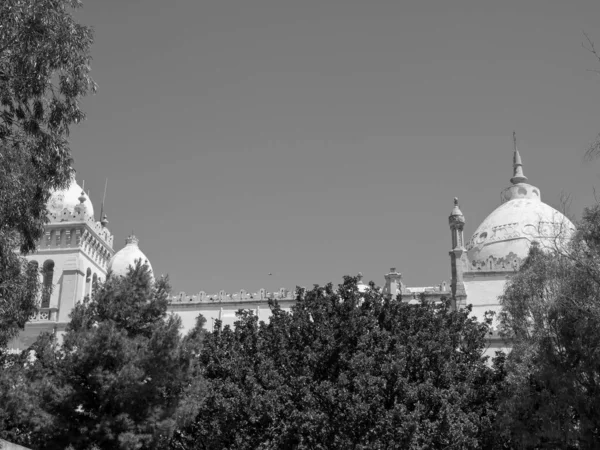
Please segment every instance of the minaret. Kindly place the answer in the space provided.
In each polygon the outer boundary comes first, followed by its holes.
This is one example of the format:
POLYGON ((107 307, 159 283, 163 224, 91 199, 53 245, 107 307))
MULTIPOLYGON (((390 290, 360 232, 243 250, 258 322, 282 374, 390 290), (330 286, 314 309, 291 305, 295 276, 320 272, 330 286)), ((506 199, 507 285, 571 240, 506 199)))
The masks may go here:
POLYGON ((465 265, 466 251, 464 245, 463 229, 465 224, 465 219, 459 207, 458 198, 454 198, 454 207, 449 218, 449 224, 451 232, 452 244, 452 249, 449 253, 451 258, 451 282, 452 302, 455 307, 461 306, 461 301, 466 297, 466 293, 463 280, 463 273, 465 270, 465 265))
POLYGON ((395 268, 391 268, 389 273, 385 275, 385 285, 382 292, 384 295, 388 295, 395 299, 397 295, 403 293, 404 287, 402 281, 402 277, 401 273, 397 272, 395 268))
POLYGON ((513 130, 513 142, 514 146, 513 165, 513 176, 510 180, 513 185, 519 183, 523 183, 527 181, 527 177, 524 175, 523 171, 521 157, 517 148, 516 139, 516 134, 513 130))

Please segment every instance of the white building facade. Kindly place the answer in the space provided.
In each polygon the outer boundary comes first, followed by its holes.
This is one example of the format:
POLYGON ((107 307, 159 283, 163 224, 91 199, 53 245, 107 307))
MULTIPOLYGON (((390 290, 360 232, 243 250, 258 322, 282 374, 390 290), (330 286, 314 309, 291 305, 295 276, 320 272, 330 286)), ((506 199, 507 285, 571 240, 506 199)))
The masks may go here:
MULTIPOLYGON (((513 160, 513 174, 510 185, 501 192, 502 203, 479 226, 467 242, 464 238, 465 218, 456 199, 449 220, 451 235, 450 266, 450 283, 443 282, 429 287, 406 287, 402 280, 402 275, 393 268, 384 277, 383 293, 407 302, 418 302, 418 297, 423 294, 428 301, 440 301, 443 296, 450 297, 458 308, 472 303, 474 315, 482 319, 487 311, 500 312, 501 306, 498 299, 508 278, 515 272, 526 257, 533 242, 548 250, 563 247, 574 231, 574 226, 564 215, 542 202, 540 190, 527 182, 518 150, 515 145, 513 160)), ((53 193, 48 204, 49 221, 43 241, 39 243, 38 251, 26 258, 37 263, 40 268, 40 277, 45 286, 52 286, 51 295, 41 295, 39 311, 10 346, 23 349, 30 345, 41 331, 51 331, 62 335, 69 320, 69 315, 75 304, 91 294, 95 282, 105 280, 109 269, 115 277, 125 275, 129 267, 140 259, 152 269, 150 262, 140 248, 136 236, 128 236, 125 247, 115 253, 113 249, 113 236, 109 230, 106 215, 96 222, 93 207, 88 197, 73 178, 68 189, 53 193)), ((217 319, 230 326, 235 320, 235 312, 241 309, 251 310, 262 320, 268 320, 270 313, 267 302, 271 298, 277 299, 282 308, 289 309, 295 304, 294 290, 282 289, 271 292, 262 289, 255 293, 241 291, 233 293, 222 291, 213 295, 201 291, 195 294, 180 293, 172 296, 168 311, 181 317, 184 333, 193 327, 200 313, 206 318, 208 328, 217 319)), ((505 343, 495 333, 490 340, 490 355, 495 350, 505 348, 505 343)), ((369 288, 360 281, 359 289, 364 290, 369 288)))

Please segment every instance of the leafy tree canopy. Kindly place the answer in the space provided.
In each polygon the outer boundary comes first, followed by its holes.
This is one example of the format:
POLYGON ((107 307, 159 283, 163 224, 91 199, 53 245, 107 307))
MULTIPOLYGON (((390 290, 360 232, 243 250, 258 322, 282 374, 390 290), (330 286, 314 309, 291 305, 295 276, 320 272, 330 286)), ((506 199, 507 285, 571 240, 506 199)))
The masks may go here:
POLYGON ((202 319, 198 324, 194 337, 186 339, 184 348, 179 332, 180 320, 177 315, 167 315, 168 282, 162 279, 153 284, 147 267, 139 262, 126 277, 108 277, 104 284, 97 286, 91 299, 75 307, 61 346, 52 336, 42 335, 32 348, 36 358, 33 363, 27 363, 28 352, 20 356, 19 361, 10 367, 12 373, 0 377, 4 389, 0 390, 0 403, 11 405, 4 418, 0 412, 0 435, 8 440, 41 449, 64 449, 70 445, 75 449, 163 449, 174 428, 180 401, 190 383, 192 355, 199 349, 190 339, 200 342, 202 319))
POLYGON ((600 324, 600 205, 585 210, 577 232, 567 251, 544 253, 536 245, 532 246, 529 256, 519 273, 509 282, 501 299, 503 306, 501 321, 504 333, 513 341, 513 349, 507 360, 506 368, 508 375, 502 405, 502 423, 511 440, 516 446, 526 448, 600 448, 600 442, 600 324))
POLYGON ((71 173, 71 158, 67 139, 71 125, 85 118, 80 106, 80 99, 97 88, 90 77, 90 47, 92 43, 92 30, 77 23, 72 16, 71 10, 80 6, 80 2, 75 0, 1 0, 0 5, 0 331, 0 349, 23 326, 35 309, 37 274, 28 271, 24 261, 14 251, 19 248, 22 253, 32 252, 42 235, 46 216, 46 204, 52 189, 66 187, 71 173))
POLYGON ((316 287, 299 298, 291 312, 284 311, 273 301, 270 323, 259 322, 251 312, 242 312, 233 328, 226 326, 206 335, 198 366, 206 385, 205 395, 198 399, 197 413, 193 422, 178 430, 172 444, 173 449, 272 449, 287 448, 334 449, 419 448, 488 448, 493 445, 492 425, 495 417, 495 401, 503 371, 488 366, 483 356, 489 325, 469 318, 470 310, 452 311, 447 303, 436 305, 425 303, 413 306, 388 298, 375 289, 362 294, 357 290, 356 279, 348 277, 336 291, 331 285, 316 287))

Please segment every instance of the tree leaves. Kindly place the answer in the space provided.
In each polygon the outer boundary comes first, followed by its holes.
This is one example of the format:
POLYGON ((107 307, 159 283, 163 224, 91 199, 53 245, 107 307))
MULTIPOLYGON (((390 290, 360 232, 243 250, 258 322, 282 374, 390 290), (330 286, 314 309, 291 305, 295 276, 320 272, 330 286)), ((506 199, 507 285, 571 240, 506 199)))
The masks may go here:
POLYGON ((35 309, 34 298, 27 302, 22 302, 28 280, 24 275, 14 278, 17 269, 22 271, 23 261, 13 255, 16 248, 24 254, 34 251, 43 233, 43 227, 46 221, 46 203, 49 198, 51 190, 66 187, 72 172, 70 152, 67 139, 70 127, 86 117, 80 107, 80 99, 97 88, 90 76, 92 30, 76 23, 70 9, 80 6, 80 2, 65 0, 3 0, 0 5, 0 257, 4 264, 0 265, 0 291, 6 292, 0 299, 0 349, 7 345, 8 340, 18 332, 35 309))
POLYGON ((386 297, 376 290, 360 294, 356 287, 356 279, 349 278, 335 291, 331 285, 316 287, 298 299, 296 305, 289 314, 272 301, 272 316, 269 323, 260 323, 251 312, 241 312, 234 328, 219 328, 205 336, 204 349, 199 358, 201 374, 207 384, 207 395, 202 399, 194 422, 176 433, 172 448, 393 448, 440 448, 453 445, 459 448, 480 448, 492 442, 491 424, 495 417, 494 405, 500 378, 497 371, 487 366, 482 356, 488 326, 468 317, 469 311, 451 311, 447 305, 439 306, 428 304, 413 306, 386 297))
POLYGON ((42 335, 31 348, 37 359, 30 365, 23 365, 25 356, 20 356, 8 374, 0 373, 0 404, 11 405, 5 415, 0 412, 0 436, 40 449, 63 449, 70 445, 76 449, 140 449, 164 448, 173 431, 177 418, 191 407, 186 402, 180 411, 181 398, 202 395, 202 385, 198 382, 192 383, 192 362, 201 345, 201 320, 193 335, 182 341, 179 332, 181 325, 179 317, 166 314, 166 302, 169 286, 165 279, 152 284, 147 266, 138 263, 125 277, 109 277, 105 284, 97 286, 91 299, 76 306, 62 344, 58 345, 53 335, 42 335))
POLYGON ((556 448, 597 448, 600 444, 600 415, 596 406, 600 400, 600 292, 600 230, 599 224, 600 206, 596 206, 586 209, 568 250, 560 253, 543 253, 534 245, 520 272, 509 282, 501 299, 503 306, 501 321, 505 334, 513 339, 513 349, 507 360, 508 377, 501 407, 502 421, 514 444, 530 448, 545 446, 556 448))

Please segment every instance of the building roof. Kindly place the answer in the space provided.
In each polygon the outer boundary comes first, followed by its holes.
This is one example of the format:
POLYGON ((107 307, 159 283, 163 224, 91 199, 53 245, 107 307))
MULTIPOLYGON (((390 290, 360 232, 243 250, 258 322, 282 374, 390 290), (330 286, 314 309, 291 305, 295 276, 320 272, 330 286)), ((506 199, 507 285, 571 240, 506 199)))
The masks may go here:
POLYGON ((75 177, 72 177, 69 186, 65 189, 61 190, 57 190, 52 193, 47 205, 48 212, 57 216, 61 215, 64 209, 67 209, 70 213, 74 213, 76 208, 80 203, 80 197, 85 198, 82 203, 85 208, 87 213, 90 217, 94 217, 94 210, 93 205, 88 195, 84 192, 82 187, 76 181, 75 177))
POLYGON ((113 275, 120 276, 125 276, 127 273, 130 266, 134 267, 137 261, 141 260, 142 264, 147 264, 151 275, 154 279, 152 266, 149 260, 139 247, 139 241, 132 233, 126 240, 126 245, 112 257, 108 265, 109 271, 112 271, 113 275))
POLYGON ((521 158, 515 145, 515 151, 513 163, 514 171, 510 186, 502 192, 502 204, 491 213, 478 227, 466 246, 470 266, 469 270, 489 270, 508 269, 528 255, 530 245, 534 241, 538 242, 543 250, 562 248, 571 236, 575 229, 574 225, 565 215, 541 201, 541 194, 538 188, 525 182, 527 179, 523 173, 521 158))

